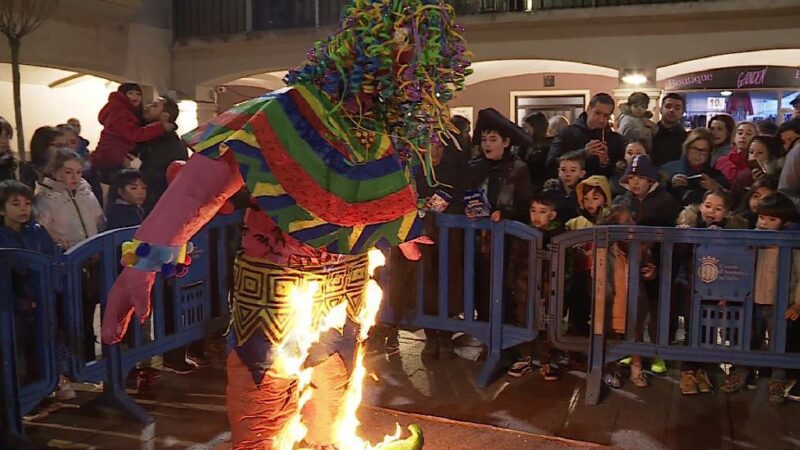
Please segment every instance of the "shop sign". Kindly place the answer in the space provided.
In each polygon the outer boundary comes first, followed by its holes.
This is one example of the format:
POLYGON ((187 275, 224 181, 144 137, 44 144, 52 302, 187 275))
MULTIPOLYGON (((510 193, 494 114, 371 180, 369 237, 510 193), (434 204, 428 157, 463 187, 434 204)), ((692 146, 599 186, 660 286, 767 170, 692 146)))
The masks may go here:
POLYGON ((794 67, 770 66, 746 66, 740 67, 725 68, 686 74, 665 80, 665 89, 670 90, 715 89, 780 88, 800 88, 800 68, 794 67))
POLYGON ((707 111, 726 111, 726 99, 723 97, 707 97, 707 111))

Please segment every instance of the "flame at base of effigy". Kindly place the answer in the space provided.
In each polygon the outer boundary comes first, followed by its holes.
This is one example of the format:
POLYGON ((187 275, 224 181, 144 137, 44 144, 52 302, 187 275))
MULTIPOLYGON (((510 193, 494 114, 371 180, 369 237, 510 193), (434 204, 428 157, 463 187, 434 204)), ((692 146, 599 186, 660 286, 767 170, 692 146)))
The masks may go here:
MULTIPOLYGON (((304 288, 296 287, 289 297, 295 314, 291 328, 283 342, 278 346, 274 372, 280 377, 297 378, 299 397, 296 411, 273 441, 273 450, 298 450, 309 431, 303 422, 302 409, 312 397, 311 381, 314 368, 303 367, 312 345, 318 341, 323 332, 344 327, 347 317, 347 302, 343 303, 334 308, 315 327, 310 306, 319 287, 318 283, 312 282, 304 288)), ((385 256, 378 250, 374 249, 369 252, 369 280, 366 288, 365 302, 359 314, 360 329, 353 368, 338 415, 334 423, 334 437, 333 448, 341 450, 421 450, 424 443, 421 429, 415 425, 409 425, 409 436, 401 440, 402 430, 398 423, 394 435, 386 435, 380 443, 374 445, 358 436, 359 421, 357 415, 363 394, 363 384, 366 372, 363 362, 366 350, 365 342, 371 329, 375 325, 383 294, 377 282, 372 278, 376 269, 385 264, 385 256)))

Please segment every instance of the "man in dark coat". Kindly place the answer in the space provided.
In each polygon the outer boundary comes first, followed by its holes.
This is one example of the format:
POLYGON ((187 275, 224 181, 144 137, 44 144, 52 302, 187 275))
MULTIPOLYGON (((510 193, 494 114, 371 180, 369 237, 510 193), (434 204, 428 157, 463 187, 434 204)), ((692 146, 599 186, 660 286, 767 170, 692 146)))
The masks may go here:
POLYGON ((669 162, 679 160, 682 155, 683 144, 687 137, 687 132, 684 130, 682 118, 685 110, 685 99, 680 95, 676 93, 670 93, 665 95, 662 101, 661 112, 661 119, 657 124, 656 132, 653 136, 652 149, 650 153, 653 162, 656 166, 660 167, 669 162))
MULTIPOLYGON (((167 186, 166 170, 170 163, 177 160, 187 160, 188 156, 187 148, 178 136, 175 131, 170 131, 150 141, 139 144, 137 150, 142 163, 141 171, 144 176, 148 189, 147 198, 144 208, 149 211, 165 191, 167 186)), ((167 121, 174 124, 178 116, 178 107, 175 101, 169 98, 161 97, 145 107, 143 117, 146 122, 167 121)))
POLYGON ((547 156, 547 168, 551 176, 555 177, 560 157, 565 153, 581 150, 585 152, 586 160, 586 176, 601 175, 609 178, 613 175, 616 164, 624 158, 625 143, 621 135, 613 131, 608 124, 615 107, 614 99, 610 95, 603 93, 598 93, 591 98, 587 110, 583 113, 569 126, 563 129, 554 139, 547 156))

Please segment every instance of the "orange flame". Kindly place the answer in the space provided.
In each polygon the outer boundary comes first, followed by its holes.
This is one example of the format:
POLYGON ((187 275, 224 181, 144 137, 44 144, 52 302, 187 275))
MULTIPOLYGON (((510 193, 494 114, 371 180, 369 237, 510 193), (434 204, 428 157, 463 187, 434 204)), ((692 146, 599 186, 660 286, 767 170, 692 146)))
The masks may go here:
MULTIPOLYGON (((318 326, 313 325, 312 308, 313 298, 319 287, 316 282, 311 282, 304 289, 297 287, 291 292, 289 298, 294 316, 287 337, 278 347, 275 369, 279 377, 298 377, 299 400, 296 412, 287 422, 273 443, 273 450, 293 450, 296 444, 304 439, 308 430, 302 422, 302 408, 313 397, 310 385, 313 368, 302 368, 311 346, 318 341, 322 333, 333 328, 342 328, 345 324, 347 303, 344 302, 331 310, 318 326)), ((346 390, 341 409, 334 425, 335 444, 339 449, 356 450, 378 450, 386 444, 399 440, 403 431, 398 423, 394 434, 385 436, 382 442, 374 446, 357 435, 360 422, 356 416, 363 396, 363 383, 366 372, 363 362, 365 353, 365 342, 371 329, 375 325, 382 298, 382 290, 374 279, 369 279, 366 289, 366 300, 359 314, 359 321, 361 326, 353 371, 346 390)), ((374 271, 385 264, 385 258, 379 250, 374 249, 369 252, 369 275, 374 277, 374 271)))

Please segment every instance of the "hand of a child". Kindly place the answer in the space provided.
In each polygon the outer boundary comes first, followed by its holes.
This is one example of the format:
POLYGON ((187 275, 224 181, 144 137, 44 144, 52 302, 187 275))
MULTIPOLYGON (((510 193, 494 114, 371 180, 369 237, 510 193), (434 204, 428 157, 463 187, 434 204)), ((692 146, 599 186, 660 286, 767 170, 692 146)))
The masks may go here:
POLYGON ((754 181, 758 181, 766 177, 766 176, 765 172, 760 169, 752 169, 751 171, 752 177, 754 181))
POLYGON ((641 269, 642 278, 648 281, 652 280, 656 278, 656 267, 653 263, 649 263, 644 265, 641 269))
POLYGON ((680 224, 675 227, 677 228, 686 229, 691 228, 691 226, 687 224, 680 224))
POLYGON ((677 188, 678 187, 683 187, 688 186, 688 180, 685 174, 677 174, 675 175, 674 175, 671 181, 672 186, 677 188))
POLYGON ((492 222, 498 222, 502 219, 502 215, 500 211, 493 211, 490 217, 492 222))
POLYGON ((800 305, 796 304, 792 306, 785 312, 784 316, 786 319, 794 321, 800 318, 800 305))
POLYGON ((701 187, 707 191, 709 190, 713 190, 717 189, 721 187, 719 183, 718 183, 706 174, 702 174, 702 176, 699 183, 701 187))

